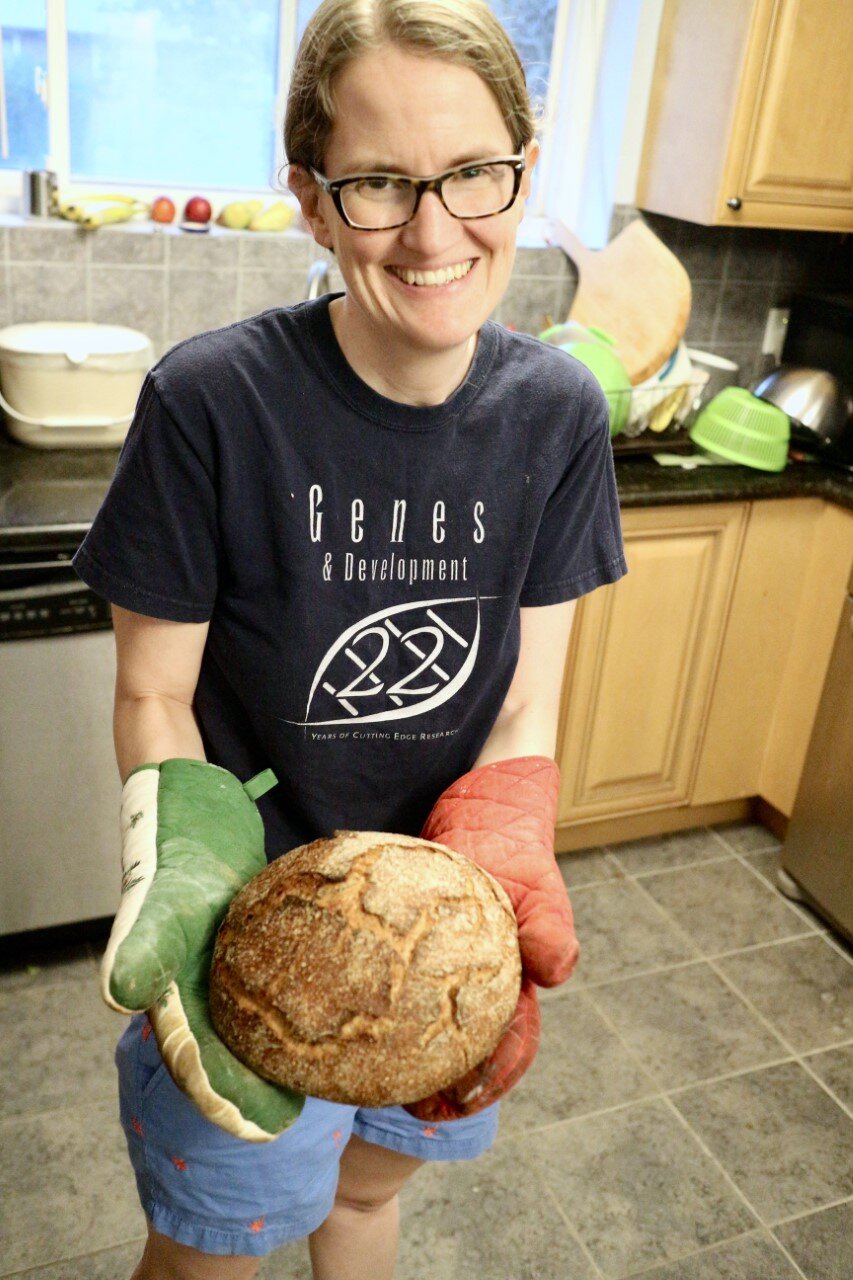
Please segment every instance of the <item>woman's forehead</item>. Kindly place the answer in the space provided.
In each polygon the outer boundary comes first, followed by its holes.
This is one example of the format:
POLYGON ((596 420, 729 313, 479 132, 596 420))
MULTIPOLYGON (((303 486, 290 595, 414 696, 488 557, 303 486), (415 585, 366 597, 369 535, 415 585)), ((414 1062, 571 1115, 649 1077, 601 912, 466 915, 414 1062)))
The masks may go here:
POLYGON ((337 77, 334 90, 335 117, 326 151, 328 161, 346 164, 350 171, 378 169, 403 172, 436 172, 470 160, 511 152, 515 147, 494 93, 473 69, 441 59, 419 56, 391 46, 368 53, 346 65, 337 77))

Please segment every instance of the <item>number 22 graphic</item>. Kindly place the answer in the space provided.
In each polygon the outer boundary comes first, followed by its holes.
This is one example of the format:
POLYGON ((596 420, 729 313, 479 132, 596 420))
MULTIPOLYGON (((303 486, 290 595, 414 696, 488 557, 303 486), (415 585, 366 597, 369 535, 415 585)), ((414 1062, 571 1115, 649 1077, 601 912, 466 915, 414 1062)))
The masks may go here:
MULTIPOLYGON (((348 698, 372 696, 381 693, 385 688, 384 683, 374 673, 386 657, 390 644, 390 632, 383 627, 368 627, 355 636, 346 652, 352 661, 361 667, 350 684, 337 690, 337 698, 348 698), (364 665, 355 651, 355 646, 368 635, 377 635, 381 641, 379 651, 368 665, 364 665), (366 687, 367 680, 373 682, 366 687)), ((413 651, 421 660, 419 666, 387 688, 387 696, 394 698, 401 695, 424 696, 432 693, 440 687, 438 683, 415 687, 413 683, 428 667, 443 679, 447 681, 447 674, 433 664, 443 649, 445 637, 439 628, 427 625, 414 628, 403 634, 398 633, 398 643, 413 651), (424 655, 413 640, 414 636, 429 635, 432 640, 432 650, 424 655)))

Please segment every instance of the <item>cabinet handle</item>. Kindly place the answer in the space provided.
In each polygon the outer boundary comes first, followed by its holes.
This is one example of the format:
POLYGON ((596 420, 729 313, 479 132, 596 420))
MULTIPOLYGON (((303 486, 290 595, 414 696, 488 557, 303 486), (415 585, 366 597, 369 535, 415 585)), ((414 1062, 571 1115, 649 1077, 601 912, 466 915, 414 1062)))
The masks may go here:
POLYGON ((728 199, 726 203, 729 208, 736 211, 741 209, 742 205, 742 201, 739 197, 735 196, 728 199))

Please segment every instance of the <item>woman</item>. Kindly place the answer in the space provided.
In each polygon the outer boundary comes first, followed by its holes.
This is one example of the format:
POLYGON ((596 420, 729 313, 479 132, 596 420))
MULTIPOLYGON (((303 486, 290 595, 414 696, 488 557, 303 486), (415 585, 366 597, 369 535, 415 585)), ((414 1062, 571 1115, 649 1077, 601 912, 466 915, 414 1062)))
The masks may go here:
MULTIPOLYGON (((605 400, 586 369, 563 354, 488 321, 510 279, 517 231, 538 153, 522 69, 507 36, 481 0, 325 0, 299 49, 284 129, 291 184, 316 242, 334 252, 347 288, 344 294, 273 311, 179 344, 149 374, 110 494, 75 563, 83 578, 113 602, 119 667, 115 724, 121 778, 140 766, 176 758, 214 762, 242 778, 272 765, 280 784, 261 802, 268 858, 338 828, 419 832, 437 797, 459 776, 497 762, 554 756, 559 692, 574 600, 625 573, 605 400)), ((366 1113, 309 1098, 297 1122, 272 1143, 254 1145, 223 1133, 192 1109, 163 1070, 151 1028, 137 1017, 119 1049, 123 1120, 150 1232, 137 1278, 253 1276, 259 1255, 307 1233, 316 1280, 384 1280, 394 1272, 398 1190, 424 1160, 473 1158, 495 1140, 497 1106, 431 1126, 398 1108, 366 1113)))

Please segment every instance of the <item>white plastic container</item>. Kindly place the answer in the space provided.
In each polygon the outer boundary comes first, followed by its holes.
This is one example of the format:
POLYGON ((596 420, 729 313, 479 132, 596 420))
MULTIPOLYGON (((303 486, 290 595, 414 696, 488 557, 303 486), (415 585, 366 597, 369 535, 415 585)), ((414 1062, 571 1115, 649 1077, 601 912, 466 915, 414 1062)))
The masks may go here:
POLYGON ((128 430, 145 373, 154 362, 154 349, 147 335, 124 326, 77 322, 37 322, 0 328, 0 399, 9 433, 24 444, 40 448, 84 448, 120 446, 128 430))

